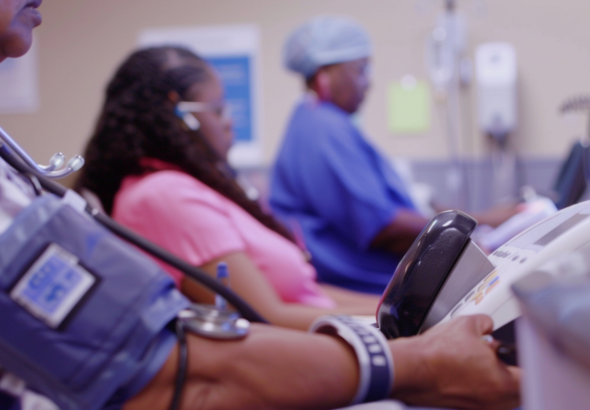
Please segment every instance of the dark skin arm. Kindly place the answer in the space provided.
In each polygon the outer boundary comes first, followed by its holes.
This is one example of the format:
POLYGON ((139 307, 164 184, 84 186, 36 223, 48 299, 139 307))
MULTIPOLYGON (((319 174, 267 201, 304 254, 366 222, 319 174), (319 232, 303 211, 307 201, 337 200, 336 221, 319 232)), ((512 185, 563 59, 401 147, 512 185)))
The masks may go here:
MULTIPOLYGON (((338 338, 254 324, 250 335, 242 341, 215 341, 189 335, 189 367, 181 408, 185 410, 195 409, 288 410, 332 409, 344 406, 353 398, 358 382, 358 367, 354 352, 338 338)), ((482 341, 481 336, 492 331, 492 320, 486 315, 459 318, 430 330, 423 335, 389 342, 395 366, 395 374, 392 397, 414 405, 480 410, 508 410, 518 406, 520 370, 499 363, 492 346, 482 341)), ((125 405, 124 410, 167 410, 173 393, 177 362, 177 350, 175 349, 162 369, 142 391, 125 405)))
POLYGON ((391 223, 383 228, 375 237, 371 243, 371 247, 388 251, 396 254, 403 255, 410 247, 425 226, 428 224, 429 220, 416 212, 408 209, 400 209, 391 223))
MULTIPOLYGON (((237 292, 241 297, 264 316, 267 320, 276 325, 306 330, 316 317, 328 314, 367 315, 374 316, 379 298, 373 295, 367 295, 331 287, 325 287, 325 291, 337 302, 337 307, 333 309, 315 307, 297 303, 290 303, 284 302, 265 276, 245 253, 237 252, 217 258, 202 266, 204 271, 215 277, 217 264, 222 261, 226 263, 231 274, 231 288, 237 292)), ((202 303, 214 303, 214 294, 195 282, 185 277, 181 284, 181 291, 192 300, 202 303)))
MULTIPOLYGON (((426 226, 430 220, 412 210, 406 209, 400 209, 391 223, 384 227, 375 237, 371 243, 371 247, 388 251, 396 254, 403 255, 409 248, 425 226, 426 226)), ((520 211, 519 205, 513 204, 496 206, 495 207, 483 212, 470 215, 481 225, 485 224, 496 227, 520 211)), ((445 209, 437 209, 439 213, 445 209)))

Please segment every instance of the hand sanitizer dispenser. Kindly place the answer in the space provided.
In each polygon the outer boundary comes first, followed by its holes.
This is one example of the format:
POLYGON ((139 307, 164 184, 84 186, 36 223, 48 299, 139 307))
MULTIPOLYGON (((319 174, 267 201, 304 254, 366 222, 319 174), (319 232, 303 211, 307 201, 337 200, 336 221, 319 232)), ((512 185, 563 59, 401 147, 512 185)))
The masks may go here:
POLYGON ((517 124, 517 100, 516 96, 517 78, 517 64, 515 48, 509 43, 486 43, 477 47, 475 57, 479 126, 487 134, 502 142, 508 134, 514 130, 517 124))

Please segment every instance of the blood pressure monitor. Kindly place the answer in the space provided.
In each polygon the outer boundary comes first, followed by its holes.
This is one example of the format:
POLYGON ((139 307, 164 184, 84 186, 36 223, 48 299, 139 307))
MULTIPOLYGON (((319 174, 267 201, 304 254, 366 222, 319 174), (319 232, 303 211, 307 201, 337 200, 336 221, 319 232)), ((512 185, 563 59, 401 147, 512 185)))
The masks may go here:
POLYGON ((457 316, 475 314, 486 314, 492 317, 495 331, 499 332, 508 327, 520 314, 518 303, 511 290, 512 284, 551 258, 577 249, 590 242, 590 200, 564 209, 531 227, 507 242, 488 256, 469 238, 476 222, 468 216, 458 211, 447 211, 436 216, 423 231, 399 264, 380 301, 377 313, 377 325, 387 337, 410 336, 418 334, 439 323, 443 323, 457 316))
POLYGON ((494 328, 497 329, 514 320, 520 315, 518 304, 511 290, 511 285, 515 282, 538 267, 546 261, 558 255, 573 251, 590 242, 590 200, 565 209, 551 217, 546 219, 512 239, 492 253, 488 258, 495 268, 465 295, 448 313, 441 322, 449 320, 455 316, 482 313, 490 315, 494 321, 494 328))

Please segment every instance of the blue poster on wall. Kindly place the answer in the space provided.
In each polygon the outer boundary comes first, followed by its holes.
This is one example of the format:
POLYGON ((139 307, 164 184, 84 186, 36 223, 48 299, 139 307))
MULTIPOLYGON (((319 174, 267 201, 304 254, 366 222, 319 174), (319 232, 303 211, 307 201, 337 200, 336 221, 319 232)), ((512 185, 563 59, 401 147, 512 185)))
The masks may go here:
POLYGON ((208 57, 207 61, 216 69, 220 76, 224 87, 226 101, 230 108, 236 142, 252 142, 254 138, 253 122, 254 114, 253 109, 251 75, 251 57, 247 56, 232 56, 230 57, 208 57))

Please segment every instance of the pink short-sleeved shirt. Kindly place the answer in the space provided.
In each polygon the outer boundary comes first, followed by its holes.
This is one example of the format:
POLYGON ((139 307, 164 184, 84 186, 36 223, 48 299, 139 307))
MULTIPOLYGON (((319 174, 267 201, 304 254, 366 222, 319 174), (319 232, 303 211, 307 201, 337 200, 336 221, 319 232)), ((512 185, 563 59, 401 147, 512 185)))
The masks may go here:
MULTIPOLYGON (((316 274, 314 268, 306 262, 300 249, 280 235, 266 227, 233 202, 193 177, 181 171, 173 170, 164 170, 140 176, 130 176, 124 179, 114 201, 113 218, 119 222, 192 264, 199 266, 212 260, 234 252, 245 252, 262 272, 284 301, 328 308, 335 307, 335 302, 324 293, 315 281, 316 274)), ((165 270, 171 274, 178 285, 183 274, 165 264, 159 262, 165 270)))

